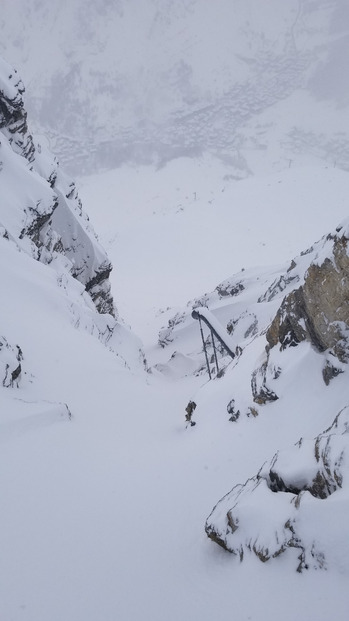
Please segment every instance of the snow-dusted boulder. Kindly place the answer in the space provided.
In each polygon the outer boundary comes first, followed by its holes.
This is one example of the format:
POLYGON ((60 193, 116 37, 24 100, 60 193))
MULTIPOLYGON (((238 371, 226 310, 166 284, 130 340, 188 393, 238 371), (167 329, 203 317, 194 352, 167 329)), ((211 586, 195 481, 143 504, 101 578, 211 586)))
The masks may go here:
MULTIPOLYGON (((339 226, 334 234, 329 235, 318 243, 310 252, 315 253, 305 275, 304 284, 287 295, 284 299, 267 333, 267 339, 270 348, 279 345, 284 348, 290 345, 294 346, 307 338, 319 351, 324 351, 330 348, 343 363, 349 359, 349 348, 348 344, 349 330, 349 227, 347 222, 346 225, 339 226)), ((289 273, 290 277, 298 269, 295 263, 289 273)))
MULTIPOLYGON (((338 227, 335 232, 328 235, 318 242, 301 257, 297 260, 293 261, 287 273, 289 283, 301 284, 296 288, 291 288, 282 301, 266 333, 266 355, 262 364, 253 371, 252 378, 253 399, 258 405, 277 399, 277 393, 271 387, 282 371, 282 357, 278 354, 289 347, 295 347, 303 341, 308 341, 317 351, 326 353, 323 370, 323 377, 326 384, 343 370, 343 364, 349 362, 349 220, 338 227), (306 259, 306 265, 299 269, 306 259)), ((271 297, 280 283, 276 283, 269 293, 271 297)))
POLYGON ((18 386, 20 380, 22 367, 21 366, 21 362, 23 357, 21 348, 18 345, 14 346, 10 345, 5 337, 0 336, 0 381, 3 387, 14 387, 18 386))
POLYGON ((326 568, 334 564, 340 565, 344 554, 348 566, 349 550, 349 531, 346 517, 349 509, 348 485, 349 429, 349 408, 347 407, 337 415, 331 427, 312 440, 300 440, 291 450, 278 452, 271 460, 263 465, 258 474, 242 485, 237 485, 215 506, 206 523, 206 533, 214 541, 243 560, 245 552, 254 552, 261 561, 265 562, 278 556, 291 548, 297 550, 297 571, 310 568, 326 568))
POLYGON ((100 245, 83 209, 74 184, 60 169, 58 163, 52 155, 35 142, 28 129, 26 112, 23 101, 24 86, 16 71, 0 59, 0 181, 2 190, 0 200, 0 224, 4 235, 15 241, 19 248, 29 253, 34 258, 44 263, 56 265, 60 270, 64 262, 64 269, 82 283, 94 302, 98 312, 115 315, 115 310, 110 290, 109 277, 112 267, 106 253, 100 245))
POLYGON ((24 86, 15 69, 12 68, 0 58, 0 128, 2 133, 7 137, 15 152, 24 156, 31 164, 35 158, 35 149, 32 135, 29 133, 27 123, 27 114, 24 108, 22 96, 24 92, 24 86))

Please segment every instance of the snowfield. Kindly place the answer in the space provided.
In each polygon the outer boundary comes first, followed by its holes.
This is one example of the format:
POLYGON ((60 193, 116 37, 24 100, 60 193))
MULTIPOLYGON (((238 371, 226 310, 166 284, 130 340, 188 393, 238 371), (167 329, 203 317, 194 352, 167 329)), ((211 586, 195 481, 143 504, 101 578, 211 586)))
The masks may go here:
MULTIPOLYGON (((1 329, 13 346, 19 344, 23 352, 22 380, 18 388, 1 389, 2 435, 1 618, 27 621, 49 620, 282 619, 294 621, 300 617, 325 621, 334 614, 336 621, 347 619, 348 593, 347 588, 348 565, 345 548, 334 548, 334 561, 327 570, 297 573, 297 551, 290 551, 269 564, 245 555, 244 563, 216 546, 205 537, 205 520, 220 497, 235 485, 254 475, 263 463, 278 450, 289 448, 301 435, 311 439, 331 423, 335 414, 347 401, 347 371, 326 388, 321 377, 321 356, 307 347, 290 359, 283 399, 268 407, 268 413, 231 423, 226 411, 227 396, 231 393, 231 381, 249 383, 242 366, 236 379, 233 375, 207 383, 207 376, 146 374, 141 363, 130 372, 122 360, 71 319, 71 292, 79 286, 73 279, 65 290, 57 286, 57 276, 51 268, 19 252, 6 239, 1 239, 7 304, 1 305, 1 329), (193 396, 200 396, 197 426, 185 428, 185 406, 193 396)), ((175 240, 185 217, 186 235, 198 240, 195 224, 190 231, 191 204, 174 218, 172 204, 169 205, 160 194, 158 212, 143 219, 143 239, 137 216, 126 210, 133 193, 143 189, 134 183, 135 171, 115 171, 115 178, 124 177, 123 202, 103 177, 84 180, 85 203, 95 225, 103 224, 103 210, 111 199, 125 209, 111 210, 102 233, 112 259, 119 267, 114 277, 118 299, 123 300, 122 311, 138 319, 137 327, 148 344, 145 357, 153 364, 170 356, 152 338, 164 318, 162 314, 151 324, 151 309, 164 302, 167 292, 170 303, 203 274, 187 269, 187 257, 175 242, 170 249, 173 267, 169 277, 165 268, 166 255, 159 255, 158 239, 172 231, 175 240), (151 265, 135 256, 132 243, 146 243, 151 265), (158 279, 158 298, 141 294, 142 288, 154 291, 158 279), (112 254, 123 248, 123 262, 112 254), (132 241, 131 219, 135 217, 134 236, 132 241), (112 231, 118 231, 118 243, 112 239, 112 231)), ((304 171, 292 171, 294 187, 295 179, 303 179, 303 205, 294 204, 304 216, 312 192, 323 201, 312 231, 299 230, 296 219, 285 240, 290 252, 295 252, 306 236, 319 236, 332 217, 336 222, 345 215, 346 173, 309 170, 309 186, 304 171), (335 182, 338 190, 337 213, 329 215, 325 203, 335 182)), ((262 264, 267 251, 269 261, 277 251, 272 246, 279 236, 273 227, 264 247, 251 219, 252 208, 239 212, 240 226, 251 230, 247 245, 255 250, 250 258, 243 233, 237 236, 232 250, 232 271, 236 261, 262 264)), ((291 185, 290 174, 265 181, 271 208, 279 203, 280 180, 291 185)), ((211 278, 222 270, 222 252, 225 265, 229 251, 223 244, 210 254, 211 278)), ((235 218, 229 201, 221 201, 219 211, 227 217, 216 230, 228 230, 235 218)), ((159 187, 166 170, 153 172, 147 169, 136 173, 159 187)), ((192 339, 200 349, 199 327, 193 322, 192 339)), ((132 357, 131 342, 124 341, 124 358, 132 357)), ((258 528, 259 514, 250 516, 254 528, 258 528)), ((206 240, 211 239, 211 221, 207 222, 206 240)), ((80 306, 80 326, 87 311, 80 306)), ((204 223, 208 207, 201 205, 204 223)))
POLYGON ((0 52, 17 65, 28 87, 27 100, 18 73, 0 58, 0 621, 348 621, 349 538, 348 243, 349 149, 347 60, 349 11, 345 0, 268 0, 262 11, 257 0, 218 0, 217 5, 199 0, 87 1, 2 0, 0 52), (62 161, 80 174, 75 184, 45 147, 54 146, 62 161), (23 101, 27 101, 38 135, 31 134, 23 101), (193 308, 202 319, 207 360, 193 308))

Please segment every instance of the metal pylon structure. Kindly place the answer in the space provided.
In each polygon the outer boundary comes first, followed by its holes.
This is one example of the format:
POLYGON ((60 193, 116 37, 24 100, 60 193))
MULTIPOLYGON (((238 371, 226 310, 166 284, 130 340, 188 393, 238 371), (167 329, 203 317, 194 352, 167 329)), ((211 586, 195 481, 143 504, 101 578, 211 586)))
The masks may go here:
POLYGON ((235 358, 235 354, 222 336, 221 331, 217 329, 217 326, 215 327, 208 317, 207 309, 203 307, 201 311, 199 306, 192 311, 192 316, 194 320, 199 320, 200 330, 203 346, 207 368, 210 380, 212 379, 212 375, 209 363, 209 359, 208 355, 206 342, 204 336, 202 322, 206 324, 210 331, 215 361, 217 372, 218 375, 219 369, 215 339, 216 338, 221 345, 230 356, 233 360, 235 358))

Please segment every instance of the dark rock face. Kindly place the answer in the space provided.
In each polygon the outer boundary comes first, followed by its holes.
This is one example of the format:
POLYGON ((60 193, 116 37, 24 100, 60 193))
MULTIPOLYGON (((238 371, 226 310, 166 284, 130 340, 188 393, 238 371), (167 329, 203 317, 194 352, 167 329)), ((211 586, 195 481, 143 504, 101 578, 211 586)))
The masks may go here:
POLYGON ((14 346, 10 345, 6 338, 0 335, 0 380, 3 387, 9 388, 18 387, 20 382, 22 369, 21 363, 23 358, 22 350, 18 345, 14 346))
POLYGON ((27 120, 27 114, 24 108, 22 96, 25 90, 23 84, 16 71, 8 66, 8 83, 7 88, 0 84, 0 130, 7 136, 15 151, 24 156, 31 164, 35 158, 35 148, 32 136, 28 131, 27 120))
POLYGON ((270 349, 278 344, 283 348, 290 346, 296 346, 300 341, 309 340, 316 349, 321 352, 330 349, 341 362, 347 362, 349 358, 348 338, 349 322, 349 271, 348 238, 344 235, 327 239, 333 241, 332 258, 326 257, 321 264, 314 263, 309 266, 303 285, 285 297, 267 333, 266 337, 270 349))
MULTIPOLYGON (((342 371, 341 365, 349 361, 349 258, 348 233, 339 228, 336 234, 327 236, 303 255, 309 257, 303 284, 296 289, 292 289, 284 298, 275 316, 266 332, 266 358, 262 365, 253 371, 251 382, 253 400, 258 404, 264 404, 278 398, 274 391, 268 387, 268 382, 272 377, 274 349, 284 350, 289 347, 295 347, 303 341, 309 341, 318 352, 328 352, 323 371, 323 378, 326 385, 342 371)), ((297 270, 297 264, 293 261, 288 272, 288 284, 301 280, 291 272, 297 270)), ((274 288, 269 288, 268 299, 273 299, 274 288)), ((276 288, 280 288, 278 280, 276 288)))
POLYGON ((302 287, 290 293, 283 301, 270 327, 267 332, 266 336, 270 349, 278 344, 284 349, 288 346, 295 346, 306 339, 306 331, 303 325, 307 317, 304 305, 304 297, 302 287))
MULTIPOLYGON (((83 209, 75 185, 60 169, 57 160, 36 144, 28 130, 27 115, 23 101, 24 86, 16 71, 0 59, 0 145, 3 149, 0 168, 0 183, 2 173, 9 178, 16 166, 25 178, 22 187, 31 187, 30 193, 20 195, 13 210, 16 214, 11 223, 13 229, 4 231, 10 238, 19 242, 21 248, 43 263, 59 263, 58 255, 63 255, 66 259, 64 268, 75 278, 82 283, 100 313, 116 314, 110 287, 109 278, 112 266, 104 250, 100 245, 83 209)), ((10 179, 13 188, 14 179, 10 179)))
POLYGON ((114 316, 115 310, 110 290, 109 277, 112 270, 112 267, 110 263, 106 263, 105 266, 101 265, 98 272, 87 282, 85 287, 87 292, 89 293, 96 307, 100 313, 108 313, 114 316))
POLYGON ((344 365, 340 364, 338 360, 334 355, 330 354, 326 360, 322 373, 324 381, 327 386, 330 384, 331 380, 338 376, 340 374, 344 372, 344 365))
POLYGON ((229 421, 234 422, 235 422, 239 419, 240 415, 240 410, 236 408, 235 400, 233 399, 228 403, 227 407, 227 411, 230 416, 229 421))

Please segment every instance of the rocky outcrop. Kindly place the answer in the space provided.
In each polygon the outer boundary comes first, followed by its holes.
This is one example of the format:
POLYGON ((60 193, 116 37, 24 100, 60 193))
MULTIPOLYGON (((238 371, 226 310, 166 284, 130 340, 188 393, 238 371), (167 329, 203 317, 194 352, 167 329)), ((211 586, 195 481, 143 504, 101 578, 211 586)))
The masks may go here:
MULTIPOLYGON (((274 350, 282 351, 289 347, 295 347, 303 341, 308 341, 319 352, 326 353, 323 371, 323 378, 326 385, 343 370, 341 366, 349 361, 349 233, 345 225, 338 227, 335 233, 327 236, 302 255, 307 258, 306 270, 301 274, 299 264, 293 260, 289 273, 288 283, 291 289, 283 299, 266 333, 266 360, 252 372, 251 388, 254 402, 262 405, 279 397, 268 385, 272 379, 277 379, 277 372, 275 375, 274 350), (292 282, 296 283, 303 282, 298 288, 292 289, 292 282)), ((269 292, 269 296, 273 297, 273 288, 269 292)))
POLYGON ((14 346, 10 345, 5 337, 0 336, 0 381, 3 387, 9 388, 10 387, 18 387, 21 377, 22 368, 21 364, 23 357, 22 350, 18 345, 14 346))
POLYGON ((336 235, 328 237, 326 241, 333 243, 328 254, 321 263, 315 262, 310 265, 305 276, 304 284, 285 297, 266 335, 269 349, 278 345, 282 348, 295 345, 304 340, 309 340, 318 351, 323 351, 330 349, 341 362, 347 362, 349 358, 348 338, 349 334, 349 255, 348 238, 343 230, 339 229, 336 235))
MULTIPOLYGON (((261 468, 258 474, 242 485, 237 485, 215 506, 206 523, 205 529, 208 537, 228 551, 238 556, 242 562, 246 553, 253 552, 263 563, 277 557, 290 548, 298 550, 297 565, 298 572, 309 568, 327 568, 327 553, 333 541, 330 536, 326 546, 326 530, 331 529, 331 525, 328 521, 328 498, 341 489, 348 476, 349 434, 349 408, 347 407, 337 415, 331 427, 311 441, 301 440, 288 451, 279 452, 261 468), (316 514, 316 524, 309 524, 309 515, 313 510, 316 514)), ((344 515, 349 508, 347 496, 338 494, 337 510, 344 515)), ((341 538, 343 533, 338 532, 336 537, 341 538)))
POLYGON ((16 71, 1 60, 0 71, 0 130, 8 139, 14 151, 22 155, 31 163, 35 160, 35 149, 32 135, 29 132, 27 122, 27 114, 24 108, 23 101, 24 86, 16 71))
POLYGON ((34 258, 46 264, 52 264, 58 271, 64 269, 82 283, 100 313, 108 313, 115 316, 115 309, 110 289, 109 278, 112 266, 105 252, 99 243, 86 215, 83 210, 75 185, 60 169, 58 162, 52 155, 35 142, 28 129, 26 112, 23 100, 24 87, 16 71, 0 59, 0 179, 2 187, 2 195, 0 203, 0 223, 8 238, 34 258))

